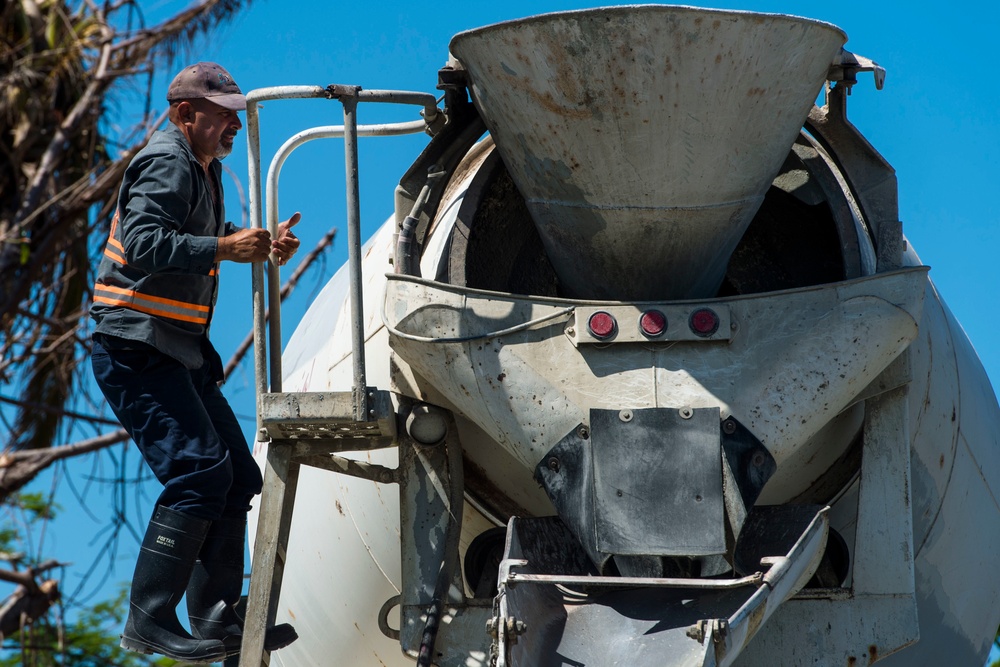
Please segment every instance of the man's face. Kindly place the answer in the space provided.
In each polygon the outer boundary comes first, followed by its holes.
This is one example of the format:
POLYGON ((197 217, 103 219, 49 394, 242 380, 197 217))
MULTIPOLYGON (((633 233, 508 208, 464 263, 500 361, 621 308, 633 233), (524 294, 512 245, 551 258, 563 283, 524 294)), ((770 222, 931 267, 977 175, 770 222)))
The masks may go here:
POLYGON ((223 159, 232 152, 234 137, 243 126, 237 111, 230 110, 204 99, 187 100, 192 109, 188 125, 189 129, 188 136, 195 154, 200 158, 214 158, 223 159))

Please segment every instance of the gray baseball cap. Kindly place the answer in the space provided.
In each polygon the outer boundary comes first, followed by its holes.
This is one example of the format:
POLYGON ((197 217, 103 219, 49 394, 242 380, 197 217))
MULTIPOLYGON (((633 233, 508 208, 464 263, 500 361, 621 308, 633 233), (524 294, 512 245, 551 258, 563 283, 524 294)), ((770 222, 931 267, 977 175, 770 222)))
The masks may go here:
POLYGON ((238 111, 246 109, 246 98, 229 73, 220 65, 210 62, 200 62, 183 68, 175 77, 168 88, 167 100, 171 102, 190 99, 206 99, 225 108, 238 111))

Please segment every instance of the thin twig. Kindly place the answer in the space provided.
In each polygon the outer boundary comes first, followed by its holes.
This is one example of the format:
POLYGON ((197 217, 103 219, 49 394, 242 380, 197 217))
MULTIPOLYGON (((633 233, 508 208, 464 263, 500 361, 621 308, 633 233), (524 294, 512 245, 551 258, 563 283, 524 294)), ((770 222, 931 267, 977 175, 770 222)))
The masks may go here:
POLYGON ((51 406, 34 402, 25 401, 1 395, 0 396, 0 402, 28 409, 42 411, 61 417, 67 417, 73 419, 77 419, 91 423, 97 423, 112 426, 120 425, 118 421, 72 411, 55 408, 51 406))
MULTIPOLYGON (((320 257, 323 251, 332 244, 336 233, 336 227, 326 233, 309 254, 305 256, 299 265, 282 287, 280 293, 280 302, 284 301, 297 284, 300 278, 316 259, 320 257)), ((224 369, 224 375, 228 379, 238 366, 252 346, 253 342, 253 330, 251 330, 238 347, 224 369)), ((269 321, 270 309, 265 309, 264 321, 269 321)))

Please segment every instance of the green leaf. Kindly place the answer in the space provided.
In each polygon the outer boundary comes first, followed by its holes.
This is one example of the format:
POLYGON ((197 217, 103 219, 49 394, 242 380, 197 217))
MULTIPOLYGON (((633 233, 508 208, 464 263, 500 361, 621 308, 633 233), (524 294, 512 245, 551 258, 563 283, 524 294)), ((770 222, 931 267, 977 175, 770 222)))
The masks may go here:
POLYGON ((57 6, 53 6, 52 10, 48 13, 45 35, 46 42, 50 50, 51 49, 55 49, 57 42, 57 33, 59 21, 57 6))
POLYGON ((14 501, 19 508, 30 515, 29 520, 31 522, 38 520, 51 520, 55 518, 57 511, 62 508, 55 503, 49 500, 47 496, 40 493, 21 493, 16 495, 14 501))

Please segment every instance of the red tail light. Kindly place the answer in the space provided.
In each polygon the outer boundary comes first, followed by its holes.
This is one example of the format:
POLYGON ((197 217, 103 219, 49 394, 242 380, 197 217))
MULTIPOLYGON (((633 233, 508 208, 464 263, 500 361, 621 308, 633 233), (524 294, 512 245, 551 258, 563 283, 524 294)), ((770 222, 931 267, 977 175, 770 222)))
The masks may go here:
POLYGON ((588 327, 592 336, 601 340, 611 338, 615 333, 617 329, 617 325, 616 321, 612 315, 603 311, 597 311, 591 315, 588 321, 588 327))
POLYGON ((693 312, 689 320, 689 325, 692 331, 698 336, 707 337, 716 333, 719 327, 720 321, 719 317, 713 310, 706 308, 702 308, 693 312))
POLYGON ((645 336, 652 338, 657 337, 663 334, 667 325, 667 320, 665 315, 659 310, 648 310, 641 315, 639 323, 640 329, 645 336))

